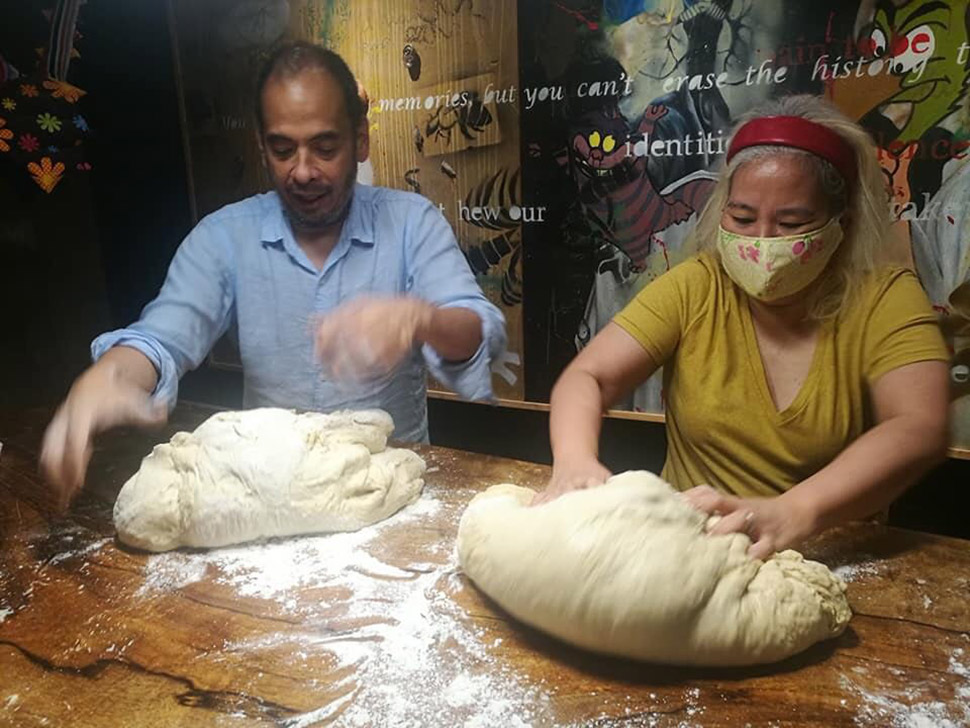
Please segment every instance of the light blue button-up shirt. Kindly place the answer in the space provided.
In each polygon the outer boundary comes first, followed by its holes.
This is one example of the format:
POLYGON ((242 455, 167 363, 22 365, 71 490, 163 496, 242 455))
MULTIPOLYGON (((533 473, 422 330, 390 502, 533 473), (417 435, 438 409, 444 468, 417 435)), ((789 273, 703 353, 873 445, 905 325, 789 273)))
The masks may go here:
POLYGON ((342 234, 321 271, 315 268, 294 237, 276 192, 253 196, 208 215, 189 234, 175 254, 159 296, 145 307, 139 320, 126 328, 102 334, 91 345, 95 361, 113 345, 137 348, 151 360, 160 376, 153 396, 173 407, 180 377, 203 361, 216 341, 227 331, 236 333, 244 371, 244 407, 272 406, 323 411, 346 408, 384 408, 396 423, 394 437, 407 441, 427 441, 426 379, 428 370, 440 381, 467 399, 491 399, 490 364, 505 350, 504 316, 483 296, 444 216, 426 199, 412 193, 357 184, 342 234), (483 343, 469 360, 459 363, 445 362, 430 346, 417 347, 391 377, 374 384, 351 386, 326 379, 314 355, 313 320, 358 296, 415 296, 444 307, 465 307, 478 314, 482 322, 483 343))

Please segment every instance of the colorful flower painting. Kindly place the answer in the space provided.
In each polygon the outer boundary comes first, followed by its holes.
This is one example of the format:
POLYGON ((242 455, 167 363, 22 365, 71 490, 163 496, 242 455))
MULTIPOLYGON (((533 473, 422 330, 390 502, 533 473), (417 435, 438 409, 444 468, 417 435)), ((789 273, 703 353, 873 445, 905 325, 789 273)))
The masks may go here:
POLYGON ((79 130, 83 132, 89 132, 89 127, 84 117, 77 113, 72 119, 74 126, 79 130))
POLYGON ((43 82, 43 87, 51 91, 53 98, 62 98, 69 103, 76 103, 82 96, 86 95, 86 92, 66 82, 52 79, 48 79, 43 82))
POLYGON ((12 130, 4 128, 7 122, 4 118, 0 118, 0 152, 7 152, 10 150, 10 146, 7 142, 7 140, 12 139, 15 133, 12 130))
POLYGON ((21 84, 20 88, 20 92, 23 96, 28 97, 36 97, 40 94, 36 86, 32 84, 21 84))
POLYGON ((15 100, 6 96, 0 103, 2 103, 3 108, 9 111, 12 111, 16 109, 17 104, 15 100))
POLYGON ((18 144, 22 150, 31 153, 37 151, 40 145, 38 139, 34 135, 27 133, 21 135, 20 139, 18 140, 18 144))
POLYGON ((27 168, 33 179, 48 195, 61 180, 65 169, 64 163, 59 162, 54 164, 50 157, 43 157, 39 164, 31 162, 27 164, 27 168))
POLYGON ((42 130, 52 133, 60 131, 62 125, 59 118, 47 112, 37 115, 37 123, 42 130))

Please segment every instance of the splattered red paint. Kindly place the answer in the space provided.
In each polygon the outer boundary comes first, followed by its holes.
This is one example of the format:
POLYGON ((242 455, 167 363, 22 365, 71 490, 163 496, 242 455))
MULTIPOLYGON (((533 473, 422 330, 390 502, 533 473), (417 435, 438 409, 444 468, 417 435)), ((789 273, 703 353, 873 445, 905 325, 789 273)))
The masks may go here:
POLYGON ((565 7, 558 3, 553 4, 562 11, 574 17, 578 20, 586 25, 590 30, 594 31, 598 29, 598 24, 594 21, 588 19, 580 12, 565 7))

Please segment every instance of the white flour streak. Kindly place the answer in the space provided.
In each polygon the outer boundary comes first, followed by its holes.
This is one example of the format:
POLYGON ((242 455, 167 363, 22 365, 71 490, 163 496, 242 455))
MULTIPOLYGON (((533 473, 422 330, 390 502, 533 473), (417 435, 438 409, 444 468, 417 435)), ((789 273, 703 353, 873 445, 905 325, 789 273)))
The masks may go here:
POLYGON ((891 688, 875 690, 861 687, 848 676, 841 677, 841 687, 857 695, 860 700, 854 723, 860 726, 876 726, 883 728, 957 728, 970 725, 970 682, 970 667, 962 661, 965 650, 958 648, 951 654, 947 671, 961 679, 955 687, 953 699, 917 702, 923 690, 915 687, 905 690, 891 688))
MULTIPOLYGON (((180 589, 202 579, 232 588, 239 596, 272 601, 286 613, 303 617, 294 629, 224 644, 215 659, 272 653, 274 660, 289 660, 295 668, 329 663, 334 670, 354 668, 342 684, 327 684, 328 693, 340 696, 317 709, 286 719, 286 728, 305 728, 329 721, 341 726, 392 726, 406 728, 434 725, 530 727, 548 708, 547 698, 539 690, 527 686, 485 646, 485 630, 478 627, 450 595, 463 588, 452 545, 432 531, 421 542, 419 561, 390 565, 376 556, 389 531, 392 537, 421 525, 445 506, 427 495, 391 519, 357 532, 298 538, 196 553, 176 552, 150 556, 139 594, 180 589)), ((457 520, 459 507, 453 505, 445 518, 457 520)))
POLYGON ((104 538, 93 542, 81 548, 62 552, 56 554, 49 559, 47 563, 53 565, 69 559, 80 557, 93 553, 101 549, 105 545, 114 539, 109 538, 104 538))
POLYGON ((860 578, 877 576, 881 573, 883 566, 881 563, 874 561, 845 564, 831 569, 834 574, 845 582, 850 583, 859 580, 860 578))

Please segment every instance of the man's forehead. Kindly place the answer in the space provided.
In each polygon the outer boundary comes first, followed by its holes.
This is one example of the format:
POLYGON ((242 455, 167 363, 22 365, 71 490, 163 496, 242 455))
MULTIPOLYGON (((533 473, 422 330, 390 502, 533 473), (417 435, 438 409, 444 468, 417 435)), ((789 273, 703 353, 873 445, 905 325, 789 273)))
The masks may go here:
POLYGON ((341 123, 347 114, 343 95, 339 86, 332 77, 325 73, 315 73, 307 71, 294 75, 269 79, 263 90, 261 101, 264 119, 268 125, 282 116, 291 121, 299 117, 330 119, 335 123, 341 123))
POLYGON ((263 91, 264 100, 269 95, 278 95, 281 90, 285 96, 297 93, 312 93, 335 97, 333 101, 343 101, 343 95, 336 79, 325 69, 311 67, 295 72, 280 72, 272 75, 268 78, 263 91))

